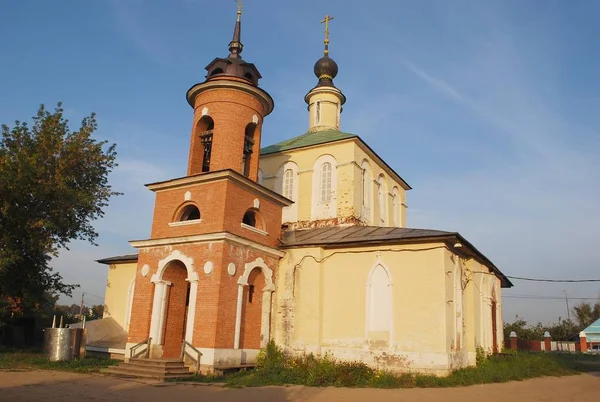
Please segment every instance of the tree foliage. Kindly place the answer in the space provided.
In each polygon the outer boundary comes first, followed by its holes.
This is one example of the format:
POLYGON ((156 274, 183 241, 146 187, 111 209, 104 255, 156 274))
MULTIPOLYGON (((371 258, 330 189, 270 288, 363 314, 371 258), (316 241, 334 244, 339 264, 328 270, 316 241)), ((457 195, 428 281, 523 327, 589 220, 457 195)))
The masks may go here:
POLYGON ((552 339, 558 341, 564 341, 571 340, 587 327, 595 321, 600 318, 600 302, 595 303, 594 305, 582 302, 571 309, 574 320, 569 319, 565 320, 559 317, 558 322, 550 325, 544 325, 540 322, 534 325, 529 324, 522 318, 516 315, 514 323, 505 323, 504 328, 504 336, 507 341, 511 332, 514 331, 517 335, 518 339, 529 340, 543 340, 543 335, 547 330, 550 334, 552 339))
POLYGON ((98 234, 92 225, 93 221, 103 216, 103 210, 112 196, 117 195, 108 183, 108 175, 116 166, 116 145, 94 139, 93 134, 97 127, 95 115, 85 116, 78 131, 70 131, 68 121, 63 117, 63 106, 59 103, 52 113, 41 105, 30 127, 27 123, 16 121, 12 128, 2 124, 0 144, 0 296, 0 323, 3 316, 35 310, 48 299, 47 295, 65 294, 70 295, 75 286, 63 283, 63 278, 49 266, 50 259, 73 240, 85 240, 94 244, 98 234))

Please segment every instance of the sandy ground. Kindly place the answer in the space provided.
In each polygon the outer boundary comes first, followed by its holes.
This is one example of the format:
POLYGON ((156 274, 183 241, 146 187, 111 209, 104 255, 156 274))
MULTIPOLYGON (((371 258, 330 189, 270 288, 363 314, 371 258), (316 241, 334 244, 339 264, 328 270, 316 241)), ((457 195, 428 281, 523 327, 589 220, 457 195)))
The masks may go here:
POLYGON ((87 375, 44 371, 22 372, 0 371, 0 401, 20 402, 55 401, 67 402, 98 401, 141 401, 145 402, 162 401, 172 402, 205 401, 233 402, 238 401, 271 401, 275 402, 294 401, 319 402, 333 401, 356 402, 360 401, 385 402, 391 401, 398 402, 455 402, 479 401, 494 402, 527 402, 531 401, 560 402, 574 401, 579 402, 600 402, 600 373, 587 374, 558 378, 544 378, 518 382, 446 389, 400 389, 394 390, 292 387, 275 387, 232 389, 226 389, 213 386, 164 383, 149 381, 126 380, 98 375, 87 375))

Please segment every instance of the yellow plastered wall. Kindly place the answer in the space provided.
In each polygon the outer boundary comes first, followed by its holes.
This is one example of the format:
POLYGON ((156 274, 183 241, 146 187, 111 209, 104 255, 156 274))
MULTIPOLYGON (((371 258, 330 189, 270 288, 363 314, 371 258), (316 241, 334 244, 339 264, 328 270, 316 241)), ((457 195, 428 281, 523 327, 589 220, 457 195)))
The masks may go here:
POLYGON ((418 369, 431 367, 433 371, 443 369, 447 359, 448 347, 447 337, 448 323, 446 304, 445 247, 439 243, 418 245, 400 245, 396 246, 326 250, 317 247, 309 248, 288 249, 280 263, 275 304, 274 337, 275 341, 293 350, 304 350, 317 352, 330 351, 348 359, 364 359, 365 346, 369 344, 367 324, 368 296, 367 283, 371 270, 379 264, 387 268, 392 280, 392 328, 388 343, 368 346, 372 358, 383 353, 407 355, 412 368, 418 369))
POLYGON ((372 157, 358 144, 358 140, 353 139, 323 145, 304 148, 263 156, 260 160, 260 167, 264 186, 281 194, 283 192, 282 185, 283 166, 292 161, 297 167, 298 198, 294 200, 297 204, 297 221, 311 221, 313 217, 313 206, 315 199, 313 177, 315 161, 324 155, 330 155, 335 158, 337 165, 337 182, 334 191, 338 219, 354 217, 369 225, 384 226, 393 226, 392 198, 391 194, 394 188, 397 188, 399 200, 398 204, 399 212, 399 227, 404 227, 406 220, 406 191, 399 182, 394 180, 384 166, 382 162, 372 157), (363 186, 361 164, 366 160, 370 168, 370 178, 368 182, 371 187, 369 204, 372 206, 370 211, 365 212, 363 205, 363 186), (384 221, 381 221, 377 193, 377 179, 381 173, 384 177, 383 181, 385 189, 384 196, 385 208, 384 221))
POLYGON ((106 290, 105 294, 104 311, 103 318, 111 317, 125 329, 128 323, 128 315, 130 311, 130 303, 132 296, 133 288, 132 284, 136 274, 137 262, 129 262, 125 263, 117 263, 109 265, 106 290))

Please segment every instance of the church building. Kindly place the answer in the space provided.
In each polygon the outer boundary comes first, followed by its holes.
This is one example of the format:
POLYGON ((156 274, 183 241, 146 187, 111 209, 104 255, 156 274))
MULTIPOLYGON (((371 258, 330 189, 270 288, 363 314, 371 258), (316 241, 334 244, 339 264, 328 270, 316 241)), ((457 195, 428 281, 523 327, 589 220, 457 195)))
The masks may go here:
POLYGON ((274 110, 274 99, 258 85, 262 75, 255 65, 242 59, 241 12, 239 8, 228 57, 214 59, 207 67, 206 79, 190 88, 185 96, 193 111, 187 176, 146 185, 156 195, 150 238, 129 242, 139 253, 98 260, 109 267, 104 319, 113 319, 125 334, 120 342, 110 347, 126 357, 140 355, 158 359, 174 359, 200 351, 199 366, 205 370, 252 365, 261 349, 271 340, 288 352, 326 354, 342 360, 361 361, 383 370, 440 373, 475 364, 478 347, 493 354, 502 346, 502 288, 513 286, 496 266, 458 233, 406 227, 408 183, 357 135, 341 131, 343 106, 348 99, 334 83, 339 67, 329 54, 328 27, 330 17, 326 17, 325 52, 315 65, 316 85, 306 93, 309 126, 305 134, 261 148, 262 123, 274 110))

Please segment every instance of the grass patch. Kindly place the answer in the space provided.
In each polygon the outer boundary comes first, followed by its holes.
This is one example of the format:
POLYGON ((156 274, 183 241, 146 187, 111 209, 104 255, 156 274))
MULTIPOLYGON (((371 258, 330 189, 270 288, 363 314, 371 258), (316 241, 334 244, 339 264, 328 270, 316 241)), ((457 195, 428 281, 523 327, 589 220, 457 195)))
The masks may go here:
POLYGON ((216 382, 223 383, 231 387, 240 387, 278 385, 300 385, 316 387, 332 386, 337 387, 409 388, 416 387, 452 387, 523 380, 537 377, 570 375, 588 371, 600 371, 600 356, 593 356, 582 354, 518 353, 513 352, 485 357, 479 355, 477 366, 456 370, 447 377, 419 374, 397 374, 374 369, 360 362, 348 362, 336 360, 330 356, 317 357, 312 354, 297 356, 288 355, 271 342, 258 356, 256 368, 220 376, 209 376, 197 375, 190 380, 207 383, 216 382))
POLYGON ((120 363, 116 360, 91 357, 79 360, 63 361, 56 362, 51 361, 44 357, 42 353, 38 352, 5 352, 0 354, 0 370, 8 371, 29 370, 52 370, 73 372, 80 373, 91 373, 98 372, 103 369, 120 363))

